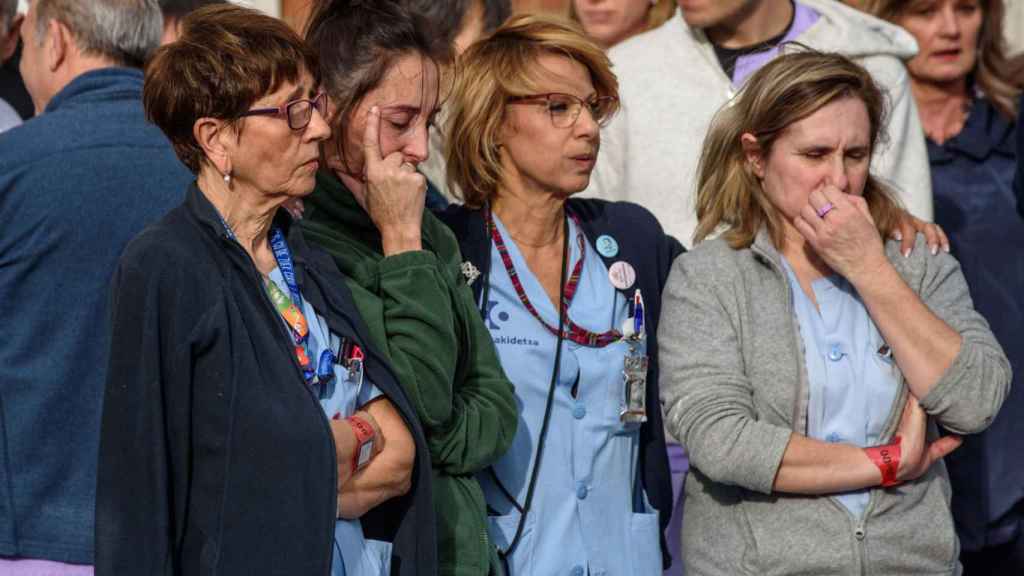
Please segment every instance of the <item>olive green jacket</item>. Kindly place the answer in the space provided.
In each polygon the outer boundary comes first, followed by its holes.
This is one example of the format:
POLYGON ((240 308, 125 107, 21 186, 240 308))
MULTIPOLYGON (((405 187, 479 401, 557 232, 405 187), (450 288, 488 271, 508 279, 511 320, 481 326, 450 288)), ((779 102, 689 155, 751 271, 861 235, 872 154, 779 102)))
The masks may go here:
POLYGON ((380 236, 372 221, 347 188, 331 174, 320 173, 313 194, 306 199, 302 226, 307 240, 329 251, 343 272, 375 345, 387 355, 392 367, 416 411, 426 433, 434 475, 433 496, 437 516, 440 575, 487 575, 493 552, 487 538, 485 501, 475 474, 497 461, 507 451, 516 433, 518 413, 513 387, 503 372, 493 344, 460 268, 462 261, 456 239, 445 225, 425 209, 422 224, 423 250, 383 257, 380 236))

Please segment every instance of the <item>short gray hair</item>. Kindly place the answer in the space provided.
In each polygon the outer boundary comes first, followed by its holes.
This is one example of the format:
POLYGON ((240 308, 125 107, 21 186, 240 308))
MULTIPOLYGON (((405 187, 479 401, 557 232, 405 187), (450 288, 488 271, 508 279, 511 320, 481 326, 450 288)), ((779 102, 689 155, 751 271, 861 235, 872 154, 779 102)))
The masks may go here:
POLYGON ((18 4, 18 0, 0 0, 0 34, 5 34, 10 31, 10 27, 13 23, 17 12, 18 4))
POLYGON ((69 28, 79 48, 85 53, 107 57, 120 65, 142 67, 149 56, 159 46, 163 29, 163 18, 157 0, 35 0, 37 36, 40 43, 46 35, 49 21, 58 20, 69 28))

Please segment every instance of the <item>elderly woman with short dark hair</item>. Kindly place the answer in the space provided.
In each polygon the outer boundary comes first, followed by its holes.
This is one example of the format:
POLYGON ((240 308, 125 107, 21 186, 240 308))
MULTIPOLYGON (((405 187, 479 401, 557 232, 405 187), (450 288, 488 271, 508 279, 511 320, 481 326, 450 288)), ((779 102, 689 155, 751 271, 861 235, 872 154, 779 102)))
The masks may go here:
POLYGON ((414 412, 356 310, 344 279, 328 256, 308 246, 282 205, 312 192, 322 144, 330 135, 316 57, 283 22, 228 3, 197 11, 183 21, 183 38, 161 49, 148 66, 144 94, 147 115, 167 134, 180 158, 197 176, 183 204, 134 240, 124 252, 113 282, 113 348, 102 423, 97 502, 96 565, 98 574, 224 574, 367 575, 433 573, 434 559, 427 449, 414 412))

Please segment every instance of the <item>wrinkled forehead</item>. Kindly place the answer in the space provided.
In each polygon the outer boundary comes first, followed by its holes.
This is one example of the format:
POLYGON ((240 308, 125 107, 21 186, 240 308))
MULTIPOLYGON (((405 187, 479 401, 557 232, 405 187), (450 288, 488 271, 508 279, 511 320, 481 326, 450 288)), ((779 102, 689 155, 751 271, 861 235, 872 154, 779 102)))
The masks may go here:
POLYGON ((844 143, 848 146, 868 146, 871 140, 871 123, 865 103, 860 98, 846 96, 826 104, 810 115, 787 126, 783 133, 792 136, 795 140, 810 143, 844 143))
POLYGON ((437 107, 441 77, 438 65, 431 59, 419 54, 406 54, 396 59, 387 70, 378 85, 377 90, 381 100, 387 105, 414 108, 430 111, 437 107))

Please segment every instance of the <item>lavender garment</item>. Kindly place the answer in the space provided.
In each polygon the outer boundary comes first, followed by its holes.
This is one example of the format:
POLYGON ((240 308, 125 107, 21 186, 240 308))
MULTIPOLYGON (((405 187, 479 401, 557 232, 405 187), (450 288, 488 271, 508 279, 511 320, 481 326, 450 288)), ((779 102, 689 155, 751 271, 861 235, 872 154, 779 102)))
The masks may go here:
POLYGON ((795 40, 819 20, 820 16, 815 10, 800 3, 794 3, 795 11, 792 24, 786 34, 779 43, 767 50, 739 57, 736 61, 732 81, 734 86, 739 87, 745 82, 747 78, 779 54, 781 44, 795 40))
POLYGON ((94 570, 92 566, 86 565, 78 565, 32 559, 14 560, 0 558, 0 574, 7 576, 93 576, 94 570))

